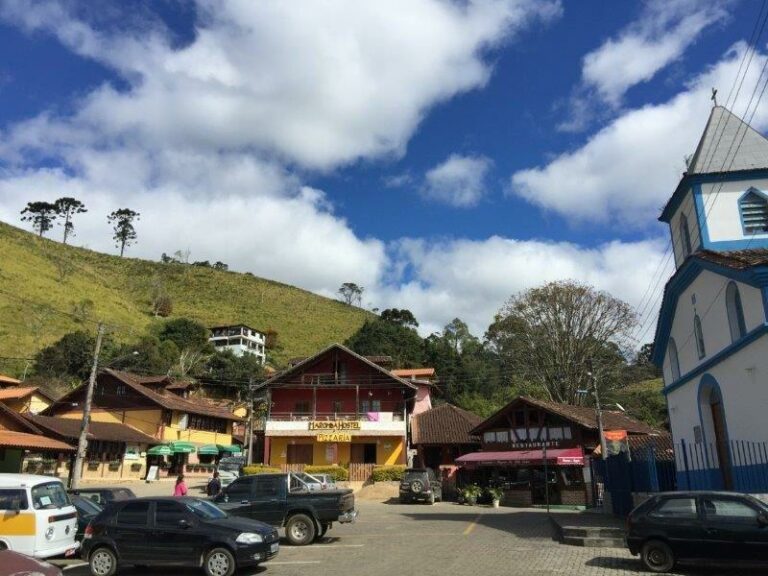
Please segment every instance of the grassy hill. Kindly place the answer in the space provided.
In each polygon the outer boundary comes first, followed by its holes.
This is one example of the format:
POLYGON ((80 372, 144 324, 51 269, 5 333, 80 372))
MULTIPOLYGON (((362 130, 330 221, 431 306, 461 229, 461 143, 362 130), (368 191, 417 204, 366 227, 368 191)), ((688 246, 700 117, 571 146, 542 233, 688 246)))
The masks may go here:
MULTIPOLYGON (((274 358, 279 362, 295 356, 308 355, 333 341, 343 341, 361 326, 370 313, 295 287, 240 273, 112 256, 47 240, 0 222, 0 357, 28 357, 69 331, 94 327, 60 312, 73 313, 88 300, 93 303, 88 317, 117 325, 115 338, 126 341, 142 333, 155 321, 151 306, 153 286, 161 283, 173 302, 173 317, 189 317, 210 326, 231 323, 244 323, 262 330, 275 329, 280 347, 274 358)), ((0 372, 18 372, 18 363, 0 358, 0 372)))

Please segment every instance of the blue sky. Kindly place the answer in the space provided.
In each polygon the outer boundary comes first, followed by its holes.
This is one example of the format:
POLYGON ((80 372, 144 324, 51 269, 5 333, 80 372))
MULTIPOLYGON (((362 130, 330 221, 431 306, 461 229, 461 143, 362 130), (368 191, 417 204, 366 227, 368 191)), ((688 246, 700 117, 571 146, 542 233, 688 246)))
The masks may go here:
MULTIPOLYGON (((20 226, 18 214, 27 201, 70 195, 83 199, 90 211, 78 218, 76 244, 114 252, 105 214, 123 205, 140 210, 139 241, 127 254, 155 259, 162 253, 189 249, 192 259, 223 260, 235 269, 294 284, 331 297, 342 282, 355 281, 366 288, 366 306, 411 308, 429 333, 458 315, 480 334, 509 295, 546 281, 573 278, 609 291, 644 310, 635 337, 647 342, 658 302, 645 295, 666 250, 666 231, 655 219, 684 169, 684 156, 692 153, 710 110, 709 89, 716 86, 724 103, 760 9, 759 2, 678 0, 635 2, 501 0, 354 2, 304 2, 300 11, 280 1, 173 0, 105 3, 98 12, 76 0, 0 1, 0 219, 20 226)), ((741 114, 764 61, 762 37, 741 96, 728 104, 741 114)), ((761 106, 752 123, 764 130, 768 119, 761 106)))

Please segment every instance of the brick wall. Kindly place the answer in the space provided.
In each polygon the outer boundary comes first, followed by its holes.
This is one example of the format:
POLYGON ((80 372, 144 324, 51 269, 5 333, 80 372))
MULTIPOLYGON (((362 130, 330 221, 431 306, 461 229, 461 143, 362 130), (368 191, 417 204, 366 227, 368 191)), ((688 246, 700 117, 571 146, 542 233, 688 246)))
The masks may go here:
POLYGON ((574 505, 585 506, 587 503, 587 496, 584 488, 577 488, 579 489, 567 490, 561 490, 561 503, 564 505, 574 505))

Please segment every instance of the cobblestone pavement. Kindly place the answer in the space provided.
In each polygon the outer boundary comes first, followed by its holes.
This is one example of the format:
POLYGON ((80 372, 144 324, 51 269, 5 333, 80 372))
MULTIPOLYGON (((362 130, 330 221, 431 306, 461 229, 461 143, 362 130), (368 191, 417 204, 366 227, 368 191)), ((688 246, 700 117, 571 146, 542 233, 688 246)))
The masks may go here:
MULTIPOLYGON (((268 576, 444 576, 452 574, 475 576, 536 576, 555 575, 578 576, 622 576, 644 574, 639 561, 623 549, 582 548, 562 545, 552 540, 552 528, 545 512, 536 510, 497 509, 470 507, 441 502, 434 506, 359 502, 360 516, 354 525, 335 525, 322 542, 306 547, 282 546, 278 557, 255 570, 240 571, 242 575, 261 574, 268 576)), ((768 568, 750 570, 685 568, 675 573, 689 576, 755 576, 768 573, 768 568)), ((201 574, 196 571, 158 569, 148 571, 152 574, 201 574)), ((82 576, 88 573, 85 567, 69 566, 64 574, 82 576)), ((148 572, 126 569, 120 573, 146 576, 148 572)))

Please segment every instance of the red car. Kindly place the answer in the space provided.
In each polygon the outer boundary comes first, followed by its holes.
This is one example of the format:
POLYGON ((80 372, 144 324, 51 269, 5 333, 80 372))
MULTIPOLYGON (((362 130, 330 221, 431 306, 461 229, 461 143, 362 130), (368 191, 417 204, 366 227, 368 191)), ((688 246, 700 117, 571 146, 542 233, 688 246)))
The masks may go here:
POLYGON ((8 576, 27 576, 31 574, 46 576, 62 576, 62 571, 58 568, 46 562, 15 552, 7 550, 0 550, 0 566, 2 566, 2 574, 8 576))

